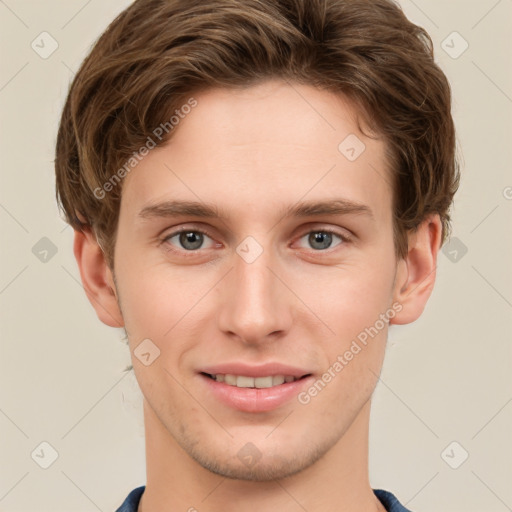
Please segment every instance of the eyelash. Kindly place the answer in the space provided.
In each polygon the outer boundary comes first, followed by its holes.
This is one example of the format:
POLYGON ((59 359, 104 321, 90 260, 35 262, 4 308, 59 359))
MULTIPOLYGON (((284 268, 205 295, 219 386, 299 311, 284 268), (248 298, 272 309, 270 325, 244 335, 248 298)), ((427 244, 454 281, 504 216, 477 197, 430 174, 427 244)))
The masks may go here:
MULTIPOLYGON (((161 241, 162 244, 167 244, 168 248, 167 251, 182 255, 186 257, 198 257, 200 249, 193 250, 179 249, 172 246, 169 242, 170 239, 184 232, 200 233, 214 240, 213 236, 206 230, 199 228, 182 228, 165 236, 161 241)), ((329 253, 331 249, 335 249, 339 245, 343 245, 351 242, 351 238, 347 235, 343 234, 331 229, 317 228, 319 229, 312 229, 303 233, 298 239, 302 239, 303 237, 312 233, 325 233, 334 235, 340 238, 341 242, 333 248, 330 247, 323 250, 317 250, 311 249, 312 252, 317 253, 329 253)))

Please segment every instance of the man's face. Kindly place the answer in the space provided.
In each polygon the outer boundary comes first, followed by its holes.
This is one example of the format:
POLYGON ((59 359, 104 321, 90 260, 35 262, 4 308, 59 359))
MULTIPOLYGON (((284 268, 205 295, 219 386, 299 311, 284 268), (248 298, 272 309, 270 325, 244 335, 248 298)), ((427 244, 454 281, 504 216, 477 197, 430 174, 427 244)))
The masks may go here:
POLYGON ((145 340, 145 357, 132 357, 136 376, 146 400, 147 412, 189 456, 211 471, 235 478, 263 480, 283 477, 306 468, 335 446, 368 408, 384 356, 387 326, 382 320, 394 307, 397 265, 393 244, 392 197, 383 141, 369 138, 360 133, 353 109, 338 97, 311 87, 273 81, 241 91, 211 90, 194 97, 199 104, 181 121, 168 145, 152 150, 124 181, 114 263, 117 292, 132 352, 145 340), (220 211, 221 219, 191 212, 173 213, 169 202, 195 202, 220 211), (301 205, 336 201, 342 208, 336 213, 301 208, 301 215, 292 212, 301 205))

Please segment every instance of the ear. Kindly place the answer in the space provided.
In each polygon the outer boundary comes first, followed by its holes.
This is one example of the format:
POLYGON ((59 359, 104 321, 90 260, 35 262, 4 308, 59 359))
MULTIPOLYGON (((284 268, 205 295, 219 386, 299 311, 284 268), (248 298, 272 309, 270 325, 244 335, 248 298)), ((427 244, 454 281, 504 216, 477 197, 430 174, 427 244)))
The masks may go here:
POLYGON ((113 276, 111 271, 106 261, 104 254, 97 241, 90 227, 84 228, 83 232, 75 230, 74 237, 74 253, 80 272, 82 283, 87 296, 95 310, 100 320, 105 324, 112 327, 124 327, 124 321, 118 303, 113 276))
POLYGON ((394 301, 401 304, 402 308, 389 323, 393 324, 407 324, 413 322, 419 318, 424 309, 433 289, 436 277, 437 257, 440 247, 442 227, 439 215, 435 214, 426 218, 415 231, 408 234, 408 252, 405 258, 398 263, 394 292, 394 301))

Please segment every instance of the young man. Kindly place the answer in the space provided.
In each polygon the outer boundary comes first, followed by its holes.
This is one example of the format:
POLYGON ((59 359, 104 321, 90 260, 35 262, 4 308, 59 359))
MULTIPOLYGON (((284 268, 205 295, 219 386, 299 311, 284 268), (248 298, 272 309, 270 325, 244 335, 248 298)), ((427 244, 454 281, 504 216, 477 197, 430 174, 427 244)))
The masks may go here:
POLYGON ((371 488, 368 477, 368 431, 371 398, 382 366, 389 324, 407 324, 420 317, 434 285, 437 253, 449 229, 448 211, 459 181, 449 84, 434 62, 429 35, 406 19, 399 7, 388 0, 138 0, 106 29, 75 77, 63 113, 56 147, 57 196, 75 232, 74 250, 86 292, 102 323, 126 329, 136 376, 143 394, 147 460, 147 483, 130 494, 118 511, 319 511, 407 511, 391 493, 371 488))

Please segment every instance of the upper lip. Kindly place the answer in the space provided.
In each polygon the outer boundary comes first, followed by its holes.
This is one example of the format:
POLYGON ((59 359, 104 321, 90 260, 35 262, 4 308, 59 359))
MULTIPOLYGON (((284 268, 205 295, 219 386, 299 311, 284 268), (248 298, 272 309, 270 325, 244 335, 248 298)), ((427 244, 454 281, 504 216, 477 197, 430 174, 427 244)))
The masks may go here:
POLYGON ((237 362, 208 366, 200 369, 199 373, 206 373, 212 375, 222 374, 226 375, 227 374, 239 376, 256 377, 274 376, 278 375, 291 376, 298 378, 302 377, 311 373, 304 369, 274 362, 258 365, 249 365, 245 363, 237 362))

